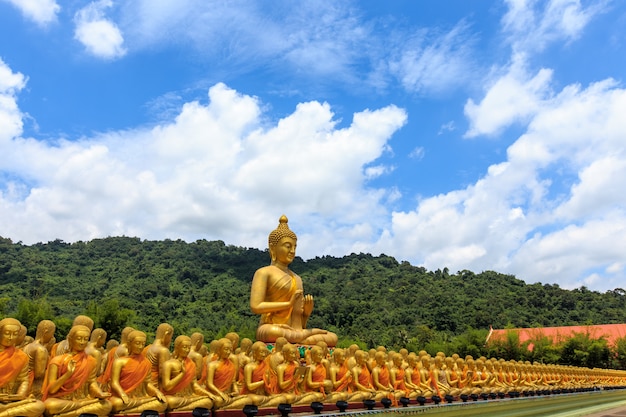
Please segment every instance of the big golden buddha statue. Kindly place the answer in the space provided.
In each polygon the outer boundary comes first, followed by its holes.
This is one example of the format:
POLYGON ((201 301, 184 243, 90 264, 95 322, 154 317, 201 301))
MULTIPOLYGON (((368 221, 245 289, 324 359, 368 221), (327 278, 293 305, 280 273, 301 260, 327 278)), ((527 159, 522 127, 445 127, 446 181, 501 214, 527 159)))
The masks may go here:
POLYGON ((297 238, 294 232, 289 229, 287 217, 283 215, 279 220, 279 226, 269 234, 268 240, 271 264, 257 270, 254 275, 251 288, 250 306, 253 313, 261 315, 260 321, 256 334, 257 340, 269 343, 275 342, 278 337, 284 337, 291 343, 306 345, 313 345, 320 341, 326 342, 328 346, 334 347, 337 342, 337 335, 321 329, 307 329, 306 325, 313 309, 314 301, 312 295, 304 295, 302 278, 288 268, 295 258, 297 238))

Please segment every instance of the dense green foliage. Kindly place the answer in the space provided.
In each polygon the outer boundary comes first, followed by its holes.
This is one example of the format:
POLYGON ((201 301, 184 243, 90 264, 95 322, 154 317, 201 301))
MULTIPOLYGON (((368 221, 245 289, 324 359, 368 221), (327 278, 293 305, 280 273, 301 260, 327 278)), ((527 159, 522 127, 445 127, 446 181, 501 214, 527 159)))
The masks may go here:
MULTIPOLYGON (((363 348, 381 345, 479 355, 489 353, 502 357, 534 359, 575 364, 608 364, 608 349, 599 341, 572 341, 571 346, 552 347, 536 340, 533 357, 514 340, 496 346, 484 347, 488 327, 500 328, 626 323, 626 292, 622 289, 601 293, 582 288, 571 291, 548 284, 526 284, 513 276, 487 271, 478 274, 465 270, 452 275, 446 268, 432 272, 385 255, 354 254, 340 258, 328 256, 305 261, 297 257, 291 268, 302 276, 306 292, 315 296, 315 310, 308 327, 322 327, 340 335, 340 346, 358 342, 363 348)), ((116 237, 69 244, 60 240, 28 246, 0 238, 0 316, 13 316, 26 325, 32 336, 39 319, 53 319, 58 326, 57 339, 64 335, 77 314, 88 314, 113 337, 118 337, 123 326, 130 325, 150 333, 160 322, 170 322, 179 334, 202 331, 209 340, 232 330, 252 339, 259 319, 248 309, 250 283, 255 270, 269 263, 268 251, 229 246, 220 241, 143 241, 137 238, 116 237)))

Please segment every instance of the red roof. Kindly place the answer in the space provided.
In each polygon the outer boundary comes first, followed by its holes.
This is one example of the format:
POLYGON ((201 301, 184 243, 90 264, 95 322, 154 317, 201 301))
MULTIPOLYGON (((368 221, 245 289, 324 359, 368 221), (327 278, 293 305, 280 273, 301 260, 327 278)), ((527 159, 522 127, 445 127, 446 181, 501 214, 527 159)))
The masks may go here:
POLYGON ((519 335, 519 342, 523 343, 529 340, 535 340, 542 336, 546 336, 552 339, 553 343, 557 344, 571 337, 576 333, 581 333, 586 334, 593 339, 606 338, 610 345, 614 346, 617 339, 626 337, 626 324, 606 324, 604 325, 569 326, 557 327, 529 328, 503 329, 494 329, 486 340, 503 340, 508 332, 517 332, 519 335))

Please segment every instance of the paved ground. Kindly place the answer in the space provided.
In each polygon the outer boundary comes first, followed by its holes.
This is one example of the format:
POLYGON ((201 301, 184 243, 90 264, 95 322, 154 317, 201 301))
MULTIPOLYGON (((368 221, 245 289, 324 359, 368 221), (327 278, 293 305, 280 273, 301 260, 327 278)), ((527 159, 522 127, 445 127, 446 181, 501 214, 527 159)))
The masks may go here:
POLYGON ((585 415, 584 417, 625 417, 626 415, 626 405, 624 405, 617 408, 605 410, 600 412, 585 415))

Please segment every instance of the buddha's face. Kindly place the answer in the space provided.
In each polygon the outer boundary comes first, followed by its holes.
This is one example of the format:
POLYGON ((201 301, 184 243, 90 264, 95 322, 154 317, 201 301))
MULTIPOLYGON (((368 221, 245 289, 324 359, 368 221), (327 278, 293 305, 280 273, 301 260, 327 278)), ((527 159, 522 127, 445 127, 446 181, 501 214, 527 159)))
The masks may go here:
POLYGON ((14 346, 16 342, 19 335, 20 326, 11 324, 3 325, 2 331, 0 335, 0 345, 4 348, 14 346))
POLYGON ((219 356, 221 359, 225 359, 229 357, 232 351, 232 344, 229 340, 225 340, 219 352, 219 356))
POLYGON ((79 330, 74 333, 73 337, 69 340, 70 346, 73 351, 78 352, 84 351, 84 350, 89 342, 90 336, 90 332, 87 330, 79 330))
POLYGON ((260 362, 261 361, 262 361, 268 356, 269 352, 267 348, 262 347, 260 348, 255 349, 254 356, 255 360, 260 362))
POLYGON ((130 354, 135 355, 140 354, 143 350, 145 346, 146 341, 146 337, 144 336, 137 336, 133 338, 133 340, 129 342, 129 350, 130 354))
POLYGON ((288 265, 293 261, 295 257, 297 244, 295 239, 288 237, 283 237, 272 249, 273 256, 276 262, 286 265, 288 265))
POLYGON ((295 360, 296 358, 296 350, 295 348, 291 349, 291 348, 283 351, 283 355, 285 362, 291 362, 295 360))
POLYGON ((345 356, 343 352, 337 352, 334 356, 335 363, 336 363, 339 365, 343 364, 345 360, 345 356))
POLYGON ((320 349, 312 349, 311 352, 311 358, 312 362, 316 363, 320 363, 322 359, 323 355, 322 350, 320 349))
POLYGON ((191 341, 187 340, 184 340, 178 344, 176 348, 176 352, 178 357, 183 359, 186 358, 191 350, 191 341))

